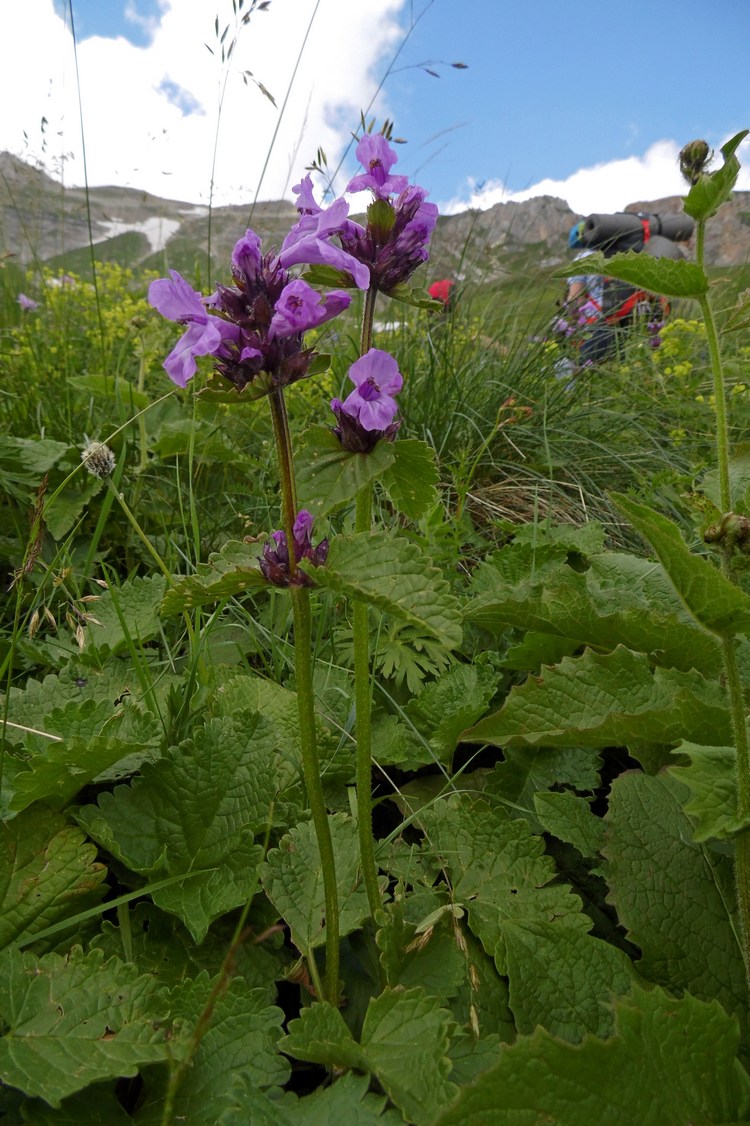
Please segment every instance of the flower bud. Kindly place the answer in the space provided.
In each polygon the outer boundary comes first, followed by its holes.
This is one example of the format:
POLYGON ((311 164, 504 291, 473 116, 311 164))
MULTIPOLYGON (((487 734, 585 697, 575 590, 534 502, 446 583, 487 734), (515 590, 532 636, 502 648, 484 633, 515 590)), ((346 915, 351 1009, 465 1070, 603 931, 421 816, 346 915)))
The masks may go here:
POLYGON ((705 140, 694 140, 684 146, 679 155, 679 165, 681 174, 688 184, 695 185, 706 170, 713 154, 705 140))

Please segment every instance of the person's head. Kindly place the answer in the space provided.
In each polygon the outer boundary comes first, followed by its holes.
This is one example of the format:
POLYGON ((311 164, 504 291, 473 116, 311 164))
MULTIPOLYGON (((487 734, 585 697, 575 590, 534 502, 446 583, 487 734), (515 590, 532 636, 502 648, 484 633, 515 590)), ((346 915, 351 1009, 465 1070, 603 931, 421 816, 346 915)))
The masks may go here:
POLYGON ((585 246, 583 239, 584 221, 582 220, 575 223, 570 229, 568 239, 569 248, 574 249, 579 249, 585 246))

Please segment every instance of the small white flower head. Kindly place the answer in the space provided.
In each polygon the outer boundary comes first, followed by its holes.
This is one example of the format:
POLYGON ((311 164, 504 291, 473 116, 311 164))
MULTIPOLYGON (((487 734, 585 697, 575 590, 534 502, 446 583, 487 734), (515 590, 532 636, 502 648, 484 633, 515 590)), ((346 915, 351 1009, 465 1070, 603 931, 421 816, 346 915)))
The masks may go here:
POLYGON ((101 479, 109 478, 114 471, 116 462, 114 453, 106 444, 94 441, 87 444, 82 451, 81 459, 89 473, 101 479))

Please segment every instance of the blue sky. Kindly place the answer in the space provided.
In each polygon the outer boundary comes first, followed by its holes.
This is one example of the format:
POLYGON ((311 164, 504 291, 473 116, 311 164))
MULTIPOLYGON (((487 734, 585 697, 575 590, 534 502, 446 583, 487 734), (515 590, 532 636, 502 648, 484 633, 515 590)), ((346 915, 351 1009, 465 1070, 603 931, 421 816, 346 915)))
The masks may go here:
MULTIPOLYGON (((399 147, 399 170, 413 176, 446 211, 545 193, 565 197, 576 211, 613 210, 630 202, 680 192, 674 156, 683 142, 701 136, 715 146, 750 123, 750 86, 746 79, 750 26, 750 2, 738 0, 694 0, 630 1, 626 4, 580 0, 575 9, 549 0, 514 5, 498 0, 271 0, 269 12, 256 12, 241 36, 224 92, 214 188, 218 203, 290 196, 290 190, 321 144, 335 167, 359 116, 385 78, 376 102, 378 117, 388 114, 408 144, 399 147), (283 118, 258 89, 257 80, 282 103, 309 24, 310 32, 283 118), (253 72, 247 84, 240 82, 240 69, 253 72), (260 179, 276 127, 274 150, 260 179)), ((219 64, 213 14, 231 24, 231 0, 72 0, 90 183, 123 183, 196 204, 207 201, 222 74, 219 64)), ((0 146, 63 170, 67 183, 81 183, 83 175, 68 0, 26 0, 0 6, 0 96, 19 110, 0 121, 0 146)), ((349 155, 339 185, 355 170, 349 155)), ((750 166, 750 145, 741 154, 750 166)))

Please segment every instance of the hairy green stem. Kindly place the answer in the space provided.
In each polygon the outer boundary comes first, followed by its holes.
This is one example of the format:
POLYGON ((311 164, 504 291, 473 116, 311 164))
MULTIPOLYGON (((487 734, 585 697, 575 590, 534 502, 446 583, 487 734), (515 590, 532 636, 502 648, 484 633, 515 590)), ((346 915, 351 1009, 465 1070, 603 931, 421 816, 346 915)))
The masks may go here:
MULTIPOLYGON (((324 894, 326 954, 325 999, 334 1005, 338 1004, 339 947, 339 910, 334 853, 320 770, 316 736, 312 663, 312 633, 309 589, 291 581, 289 588, 293 608, 295 665, 303 776, 320 854, 324 894)), ((279 388, 269 395, 278 457, 282 505, 282 522, 288 545, 290 579, 294 578, 297 568, 293 547, 293 528, 297 513, 297 503, 291 439, 283 391, 279 388)), ((313 980, 318 980, 317 970, 310 952, 310 969, 313 980)))
MULTIPOLYGON (((375 859, 372 814, 372 711, 368 608, 366 603, 353 601, 352 613, 356 723, 356 785, 358 830, 360 849, 360 861, 372 919, 382 905, 375 859)), ((357 495, 355 532, 370 532, 372 519, 372 485, 368 482, 357 495)), ((377 287, 373 284, 366 293, 363 311, 360 354, 364 355, 371 346, 373 321, 377 287)))
MULTIPOLYGON (((740 822, 750 817, 750 746, 748 739, 745 702, 737 661, 734 637, 723 637, 724 666, 737 762, 737 815, 740 822)), ((721 354, 717 329, 709 296, 705 294, 698 297, 707 334, 714 389, 716 417, 716 441, 720 494, 720 506, 723 513, 731 512, 732 504, 729 471, 729 441, 727 407, 721 354)), ((747 981, 750 987, 750 830, 744 829, 736 837, 735 876, 740 926, 741 945, 747 981)), ((696 258, 699 265, 704 266, 705 221, 697 223, 696 258)), ((733 577, 731 551, 722 554, 722 570, 729 579, 733 577)))

